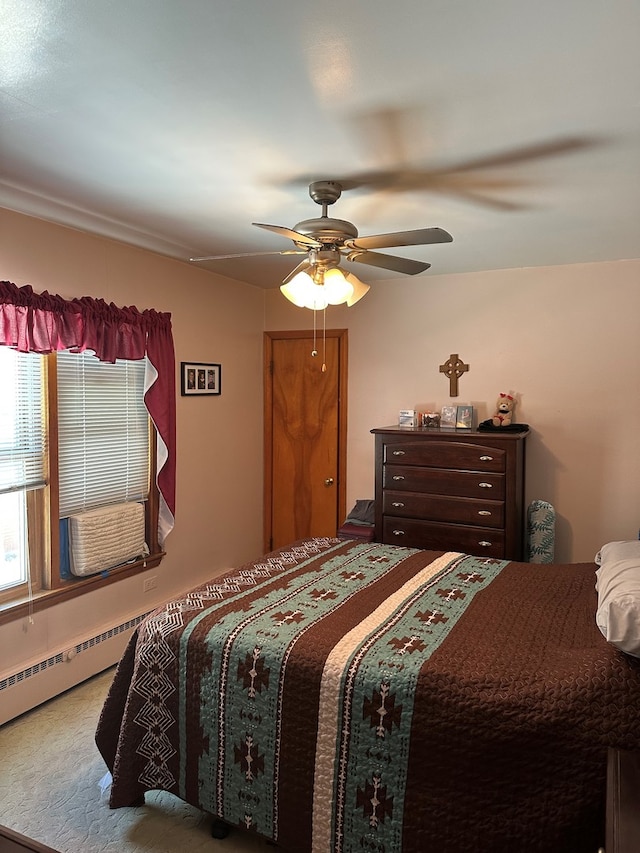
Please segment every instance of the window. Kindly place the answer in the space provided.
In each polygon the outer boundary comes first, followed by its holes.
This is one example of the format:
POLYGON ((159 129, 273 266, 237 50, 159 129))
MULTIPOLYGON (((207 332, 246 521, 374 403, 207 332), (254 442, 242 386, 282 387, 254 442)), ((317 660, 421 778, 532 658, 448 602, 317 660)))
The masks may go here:
POLYGON ((66 518, 71 514, 114 503, 145 500, 149 490, 149 417, 143 402, 146 359, 134 361, 118 360, 113 364, 101 362, 91 353, 74 354, 63 350, 57 354, 57 380, 59 511, 60 518, 66 518))
POLYGON ((0 553, 0 590, 18 589, 27 584, 29 576, 29 567, 26 532, 26 507, 25 494, 21 491, 0 494, 0 534, 2 538, 0 553))
POLYGON ((8 590, 15 596, 25 593, 30 577, 30 565, 27 530, 27 500, 29 492, 44 489, 46 460, 43 409, 43 380, 42 357, 31 353, 19 354, 0 346, 0 446, 0 592, 5 598, 8 590))
MULTIPOLYGON (((157 493, 152 481, 154 433, 144 401, 146 359, 101 362, 91 352, 75 353, 64 351, 44 356, 0 347, 0 394, 3 402, 0 418, 0 602, 19 601, 40 590, 77 592, 90 579, 94 588, 103 578, 76 579, 65 572, 67 539, 62 533, 65 519, 72 514, 116 503, 144 501, 147 537, 151 555, 146 564, 156 565, 162 555, 157 540, 157 493)), ((145 563, 142 559, 109 575, 140 570, 145 563)))
MULTIPOLYGON (((0 582, 0 620, 12 618, 114 580, 141 569, 158 565, 163 555, 162 548, 175 520, 175 458, 176 444, 175 357, 170 314, 150 308, 121 307, 87 296, 69 299, 48 292, 36 293, 30 285, 18 286, 8 281, 0 281, 0 346, 7 360, 3 362, 12 405, 1 410, 5 413, 0 426, 0 494, 6 530, 0 530, 3 537, 0 582), (68 349, 72 354, 91 350, 103 367, 119 360, 148 362, 144 382, 144 405, 148 413, 149 449, 146 460, 152 474, 144 503, 144 517, 135 530, 141 534, 137 548, 149 549, 149 556, 109 571, 107 578, 87 570, 87 577, 66 579, 60 575, 60 544, 65 538, 59 515, 60 499, 64 499, 66 487, 60 488, 60 474, 68 465, 58 455, 60 418, 56 353, 68 349), (32 353, 40 375, 40 396, 33 381, 27 383, 30 397, 16 397, 20 371, 29 363, 22 358, 32 353), (43 462, 44 482, 27 471, 38 461, 43 462), (27 605, 18 602, 20 596, 39 587, 43 588, 27 605), (41 447, 36 447, 36 423, 44 436, 41 447), (35 441, 25 441, 27 424, 35 441)), ((87 482, 82 487, 83 501, 98 482, 99 500, 111 500, 102 490, 105 476, 111 486, 114 473, 102 474, 93 463, 106 455, 101 441, 116 428, 112 420, 112 397, 103 392, 96 401, 104 429, 93 449, 93 457, 83 455, 76 473, 87 482)), ((124 425, 136 439, 125 449, 127 479, 125 494, 136 488, 133 459, 138 450, 131 450, 144 431, 131 426, 136 417, 127 410, 124 425)), ((86 390, 70 407, 74 411, 89 400, 86 390)), ((138 511, 142 504, 129 503, 127 509, 138 511)), ((116 382, 136 382, 133 371, 128 378, 116 382)), ((81 428, 88 432, 88 423, 82 417, 81 428)), ((103 389, 115 387, 114 382, 105 382, 103 389)), ((116 464, 115 470, 120 476, 123 466, 116 464)))

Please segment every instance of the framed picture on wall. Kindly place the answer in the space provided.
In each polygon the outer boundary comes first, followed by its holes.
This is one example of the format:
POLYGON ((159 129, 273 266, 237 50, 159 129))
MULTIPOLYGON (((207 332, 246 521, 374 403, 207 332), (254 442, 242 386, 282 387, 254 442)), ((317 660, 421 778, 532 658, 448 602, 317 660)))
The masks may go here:
POLYGON ((181 396, 221 395, 221 364, 214 363, 181 362, 181 396))

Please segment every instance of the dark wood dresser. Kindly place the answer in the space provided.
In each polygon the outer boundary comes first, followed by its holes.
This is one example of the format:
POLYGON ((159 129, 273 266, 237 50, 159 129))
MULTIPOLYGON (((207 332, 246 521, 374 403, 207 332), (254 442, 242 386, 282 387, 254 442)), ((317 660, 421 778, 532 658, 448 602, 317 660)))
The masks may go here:
POLYGON ((524 493, 525 447, 527 432, 485 432, 392 426, 370 430, 375 436, 375 539, 380 542, 436 550, 453 550, 476 555, 515 560, 523 560, 524 534, 524 493))

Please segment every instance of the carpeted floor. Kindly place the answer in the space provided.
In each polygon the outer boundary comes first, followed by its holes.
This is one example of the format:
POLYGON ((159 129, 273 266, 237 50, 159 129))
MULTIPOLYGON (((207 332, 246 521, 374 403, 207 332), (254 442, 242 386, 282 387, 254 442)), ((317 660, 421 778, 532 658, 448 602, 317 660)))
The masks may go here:
POLYGON ((101 791, 100 783, 107 770, 94 742, 94 734, 100 710, 114 673, 109 670, 0 728, 0 823, 63 853, 223 853, 259 853, 278 850, 264 841, 236 830, 223 840, 213 839, 210 834, 211 818, 169 794, 148 793, 144 807, 112 810, 108 807, 108 791, 101 791))

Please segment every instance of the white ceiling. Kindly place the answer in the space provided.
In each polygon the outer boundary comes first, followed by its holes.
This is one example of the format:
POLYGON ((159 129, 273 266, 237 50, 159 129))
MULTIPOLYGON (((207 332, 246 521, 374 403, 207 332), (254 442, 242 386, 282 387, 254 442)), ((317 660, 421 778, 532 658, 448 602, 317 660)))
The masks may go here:
MULTIPOLYGON (((640 257, 640 2, 636 0, 329 0, 102 0, 2 0, 0 59, 0 205, 180 258, 232 252, 274 252, 295 247, 280 235, 251 226, 253 221, 289 227, 322 213, 306 191, 309 181, 403 169, 400 191, 348 190, 328 214, 355 223, 361 235, 440 225, 454 236, 454 243, 384 251, 431 262, 433 274, 640 257), (525 157, 526 151, 558 143, 568 150, 544 157, 525 157), (519 155, 497 167, 486 158, 516 151, 519 155), (484 159, 484 168, 454 169, 484 159), (486 199, 466 196, 474 188, 486 199)), ((299 260, 288 255, 209 262, 207 268, 264 287, 276 287, 299 260)), ((394 277, 387 271, 357 265, 351 269, 365 280, 394 277)))

